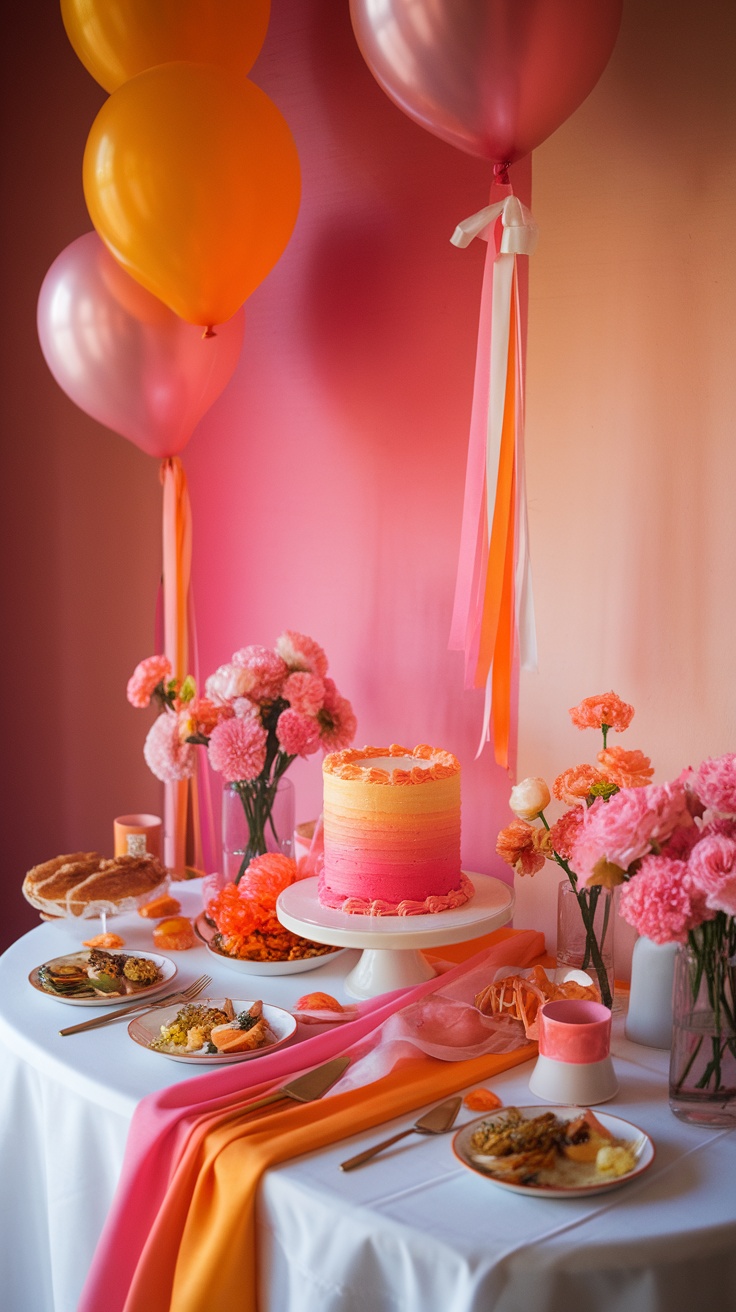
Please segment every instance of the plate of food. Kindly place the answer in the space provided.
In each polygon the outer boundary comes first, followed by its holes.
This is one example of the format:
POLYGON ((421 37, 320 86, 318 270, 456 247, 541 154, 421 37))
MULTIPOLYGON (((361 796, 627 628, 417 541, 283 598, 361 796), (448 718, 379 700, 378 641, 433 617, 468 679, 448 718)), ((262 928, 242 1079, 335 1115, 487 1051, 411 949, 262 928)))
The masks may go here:
POLYGON ((129 1036, 140 1046, 174 1060, 199 1065, 221 1065, 253 1058, 282 1046, 296 1032, 297 1022, 289 1012, 258 1000, 233 1000, 226 998, 200 1000, 184 1005, 170 1005, 132 1019, 128 1027, 129 1036))
POLYGON ((203 911, 194 922, 195 932, 211 954, 221 963, 242 973, 262 975, 281 975, 301 973, 318 968, 348 949, 319 944, 303 938, 280 926, 276 929, 254 929, 239 950, 252 955, 235 955, 225 949, 226 939, 203 911))
POLYGON ((504 1189, 539 1197, 576 1198, 605 1192, 638 1177, 651 1165, 655 1155, 654 1145, 648 1135, 636 1126, 618 1117, 573 1106, 503 1108, 465 1126, 455 1134, 453 1149, 459 1160, 466 1166, 504 1189))
POLYGON ((90 947, 52 959, 35 968, 29 975, 29 981, 36 990, 68 1005, 93 1006, 113 1005, 134 996, 154 997, 165 989, 177 974, 177 967, 171 959, 152 953, 135 954, 90 947))

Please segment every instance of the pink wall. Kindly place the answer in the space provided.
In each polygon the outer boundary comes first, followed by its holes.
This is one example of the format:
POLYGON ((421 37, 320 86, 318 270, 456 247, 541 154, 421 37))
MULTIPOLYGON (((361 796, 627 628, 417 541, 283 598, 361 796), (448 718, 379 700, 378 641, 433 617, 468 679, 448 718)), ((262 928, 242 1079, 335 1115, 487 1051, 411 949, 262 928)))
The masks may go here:
MULTIPOLYGON (((303 172, 303 200, 295 234, 281 262, 246 306, 246 336, 241 367, 223 400, 202 424, 185 454, 195 523, 194 588, 203 672, 211 670, 245 642, 271 644, 284 627, 307 631, 325 646, 337 684, 355 705, 359 743, 428 742, 456 751, 464 768, 463 859, 470 870, 490 870, 505 778, 487 755, 475 763, 481 709, 478 696, 462 690, 462 658, 447 646, 459 533, 483 249, 458 252, 448 240, 457 222, 486 203, 491 170, 420 131, 391 105, 368 72, 354 43, 346 5, 292 2, 274 5, 266 47, 252 75, 286 114, 296 139, 303 172)), ((311 818, 320 810, 321 774, 318 758, 294 766, 298 819, 311 818)))
MULTIPOLYGON (((338 687, 355 702, 359 742, 427 741, 456 751, 464 768, 464 860, 468 869, 491 870, 507 785, 487 753, 476 763, 480 697, 462 691, 462 655, 446 651, 461 511, 483 249, 456 250, 448 240, 456 224, 488 200, 489 169, 418 129, 389 103, 368 72, 353 41, 347 7, 332 0, 279 0, 254 76, 286 114, 296 138, 304 175, 304 198, 295 236, 280 264, 247 305, 246 339, 239 373, 184 452, 194 513, 194 590, 203 674, 248 642, 270 643, 287 626, 311 633, 326 647, 338 687)), ((14 304, 13 351, 3 359, 12 560, 5 687, 33 693, 11 698, 5 793, 10 818, 5 852, 8 940, 36 919, 18 893, 25 868, 59 851, 108 846, 115 813, 158 806, 158 788, 141 761, 147 718, 124 703, 125 680, 135 661, 152 649, 153 611, 160 562, 158 474, 154 462, 77 411, 51 380, 35 340, 35 301, 44 272, 63 247, 89 227, 79 185, 84 141, 103 94, 72 55, 57 15, 39 4, 36 19, 24 10, 27 36, 5 55, 13 98, 4 140, 4 173, 17 199, 2 219, 14 304)), ((319 811, 321 784, 319 761, 295 765, 298 819, 319 811)))

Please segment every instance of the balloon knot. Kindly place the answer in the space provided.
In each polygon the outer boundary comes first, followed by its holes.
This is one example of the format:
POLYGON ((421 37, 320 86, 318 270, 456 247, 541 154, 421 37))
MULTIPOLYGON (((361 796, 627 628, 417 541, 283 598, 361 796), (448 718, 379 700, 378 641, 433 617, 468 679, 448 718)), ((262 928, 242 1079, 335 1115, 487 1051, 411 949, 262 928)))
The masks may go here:
POLYGON ((493 165, 494 181, 502 185, 509 185, 509 178, 508 171, 510 166, 509 162, 498 162, 493 165))
POLYGON ((202 335, 202 339, 206 339, 216 337, 217 335, 212 325, 209 325, 205 327, 202 335))

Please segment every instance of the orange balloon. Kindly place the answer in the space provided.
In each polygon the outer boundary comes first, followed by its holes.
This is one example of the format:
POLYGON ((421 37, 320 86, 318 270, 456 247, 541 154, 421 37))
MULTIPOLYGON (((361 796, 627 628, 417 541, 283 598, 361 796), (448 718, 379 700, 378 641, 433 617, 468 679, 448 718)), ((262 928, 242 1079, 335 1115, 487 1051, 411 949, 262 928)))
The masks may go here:
POLYGON ((286 247, 297 217, 300 195, 300 172, 296 146, 284 117, 264 92, 253 83, 214 66, 174 62, 154 68, 123 84, 105 103, 94 122, 84 152, 83 183, 88 210, 96 231, 125 270, 183 319, 209 326, 229 319, 267 275, 286 247))
POLYGON ((61 0, 62 19, 70 42, 80 60, 95 79, 108 91, 112 91, 136 75, 162 63, 190 60, 225 67, 243 76, 250 70, 263 44, 270 16, 270 0, 61 0))

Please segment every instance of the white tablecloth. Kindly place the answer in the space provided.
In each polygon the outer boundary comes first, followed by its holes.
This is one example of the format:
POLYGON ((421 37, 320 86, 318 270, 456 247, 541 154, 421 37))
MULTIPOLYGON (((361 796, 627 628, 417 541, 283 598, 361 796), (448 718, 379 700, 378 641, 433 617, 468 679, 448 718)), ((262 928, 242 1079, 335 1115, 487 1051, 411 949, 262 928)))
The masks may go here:
MULTIPOLYGON (((452 1155, 451 1138, 410 1137, 365 1168, 344 1175, 338 1163, 380 1137, 373 1131, 269 1171, 259 1197, 259 1312, 594 1312, 687 1312, 706 1304, 736 1310, 736 1135, 682 1124, 671 1115, 666 1100, 667 1054, 628 1043, 615 1023, 614 1058, 621 1091, 605 1109, 646 1129, 656 1144, 656 1160, 643 1179, 592 1199, 564 1201, 514 1196, 464 1168, 452 1155)), ((65 926, 44 925, 23 937, 0 960, 0 1151, 3 1225, 0 1229, 0 1283, 3 1312, 73 1312, 117 1180, 133 1107, 145 1093, 191 1075, 193 1069, 135 1047, 122 1023, 85 1035, 61 1039, 58 1027, 101 1013, 68 1006, 36 993, 27 982, 28 972, 43 961, 78 946, 79 936, 65 926)), ((288 1007, 304 992, 320 989, 347 1000, 340 982, 357 957, 354 951, 310 974, 263 978, 236 975, 199 948, 176 957, 184 983, 207 969, 215 980, 214 995, 259 996, 288 1007)), ((532 1104, 528 1064, 498 1077, 493 1086, 506 1103, 532 1104)), ((150 930, 138 919, 117 922, 129 948, 151 948, 150 930)))

